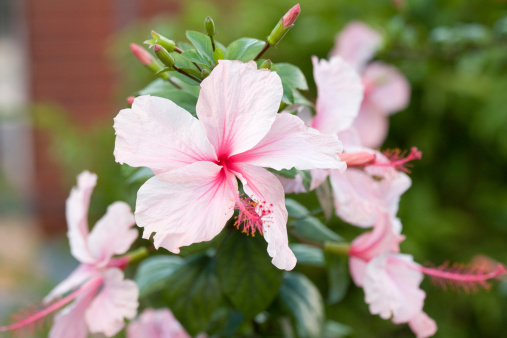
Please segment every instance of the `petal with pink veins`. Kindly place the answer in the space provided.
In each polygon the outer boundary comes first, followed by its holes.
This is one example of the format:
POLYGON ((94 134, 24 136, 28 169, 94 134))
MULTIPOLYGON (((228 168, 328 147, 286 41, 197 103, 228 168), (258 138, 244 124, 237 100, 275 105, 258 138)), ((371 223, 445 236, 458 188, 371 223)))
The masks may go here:
POLYGON ((331 55, 338 55, 348 62, 355 66, 356 70, 361 70, 364 66, 373 56, 382 43, 382 39, 381 35, 367 25, 361 22, 351 22, 344 28, 336 38, 334 47, 330 54, 331 55))
POLYGON ((238 195, 237 181, 234 176, 215 163, 207 162, 196 162, 188 166, 152 177, 138 191, 135 215, 138 226, 144 227, 143 238, 148 239, 152 233, 156 232, 154 239, 155 248, 163 247, 174 253, 179 253, 180 247, 203 241, 208 241, 218 235, 233 214, 235 202, 238 195))
POLYGON ((350 126, 358 114, 363 97, 363 86, 360 77, 353 68, 339 57, 334 57, 329 60, 319 60, 316 56, 312 57, 314 78, 317 86, 318 95, 316 105, 316 114, 311 126, 326 134, 335 134, 350 127, 350 126))
POLYGON ((136 239, 139 232, 131 227, 135 224, 134 216, 129 205, 124 202, 115 202, 109 206, 106 213, 96 224, 92 230, 88 238, 88 246, 90 253, 97 259, 96 266, 101 267, 106 266, 113 255, 125 254, 136 239))
POLYGON ((245 152, 232 156, 229 161, 235 163, 246 163, 263 167, 269 167, 276 170, 296 168, 302 170, 321 168, 331 168, 345 170, 346 164, 340 161, 337 154, 343 150, 340 142, 335 135, 327 135, 319 133, 317 130, 309 127, 298 117, 287 113, 281 113, 276 116, 276 119, 268 133, 256 146, 245 152))
POLYGON ((362 76, 363 82, 370 84, 371 88, 368 92, 367 96, 367 100, 378 108, 385 115, 393 114, 406 108, 409 103, 410 95, 410 85, 404 75, 398 71, 395 67, 379 62, 373 62, 366 67, 362 76))
POLYGON ((66 202, 66 216, 68 227, 67 235, 69 239, 71 251, 72 255, 79 261, 83 263, 94 263, 94 259, 88 251, 87 243, 89 232, 87 218, 91 194, 96 184, 97 179, 96 175, 87 171, 83 171, 78 177, 78 185, 72 189, 71 193, 66 202))
POLYGON ((266 69, 257 70, 257 66, 255 62, 244 63, 239 61, 221 60, 211 73, 201 84, 201 89, 196 108, 198 117, 217 153, 219 158, 225 158, 246 151, 256 145, 268 132, 275 119, 282 98, 283 90, 280 78, 276 72, 272 72, 266 69))
POLYGON ((122 271, 115 268, 106 270, 103 274, 104 284, 99 294, 94 298, 86 312, 86 322, 91 333, 102 333, 108 337, 111 337, 118 333, 125 325, 125 319, 133 319, 137 314, 139 290, 135 282, 128 280, 124 280, 124 275, 122 271))
POLYGON ((127 331, 127 338, 189 338, 188 334, 169 309, 161 309, 155 310, 151 309, 147 309, 143 311, 138 320, 132 321, 129 325, 127 331))
POLYGON ((268 244, 267 250, 270 257, 272 257, 272 262, 277 268, 285 270, 291 270, 295 267, 297 260, 288 245, 287 225, 288 213, 285 204, 285 197, 283 188, 279 180, 271 173, 265 169, 247 164, 235 164, 232 170, 239 173, 243 184, 243 188, 246 194, 253 200, 259 203, 256 211, 260 214, 260 208, 266 205, 270 212, 263 219, 264 238, 268 244))
POLYGON ((88 330, 85 318, 85 314, 97 291, 100 286, 98 284, 96 288, 91 288, 74 300, 75 301, 55 315, 53 325, 49 333, 49 338, 66 338, 70 337, 77 338, 86 338, 88 335, 88 330))
POLYGON ((417 338, 427 338, 433 336, 437 330, 437 326, 434 320, 425 313, 421 312, 414 316, 409 322, 409 326, 414 333, 415 333, 417 338))
POLYGON ((188 112, 171 101, 163 98, 151 96, 140 96, 135 99, 132 109, 124 109, 114 118, 114 128, 116 132, 116 139, 114 155, 117 162, 135 167, 147 167, 157 174, 181 167, 199 161, 216 161, 216 155, 199 121, 188 112))
POLYGON ((69 292, 76 289, 86 281, 89 280, 98 273, 94 266, 86 264, 80 264, 70 275, 56 286, 44 299, 44 304, 47 304, 69 292))
POLYGON ((365 294, 365 300, 369 305, 371 314, 379 314, 381 318, 386 319, 392 317, 392 321, 397 324, 409 322, 416 315, 422 311, 425 297, 425 292, 420 289, 419 286, 423 278, 423 273, 410 269, 402 265, 394 264, 389 263, 389 256, 392 256, 399 260, 415 265, 412 256, 404 254, 390 254, 384 253, 371 260, 367 266, 363 282, 363 286, 365 294))

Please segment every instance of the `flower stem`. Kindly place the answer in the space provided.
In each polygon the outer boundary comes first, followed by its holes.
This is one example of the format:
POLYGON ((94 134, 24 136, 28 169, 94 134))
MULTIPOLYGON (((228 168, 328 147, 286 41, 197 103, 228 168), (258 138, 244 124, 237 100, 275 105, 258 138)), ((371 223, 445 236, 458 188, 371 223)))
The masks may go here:
POLYGON ((271 46, 267 41, 265 45, 263 48, 259 53, 253 60, 253 61, 257 61, 269 48, 271 46))
POLYGON ((201 80, 197 78, 192 75, 189 74, 176 66, 173 66, 174 70, 175 70, 180 73, 199 83, 203 82, 201 80))
POLYGON ((324 244, 324 251, 335 254, 347 256, 349 253, 350 248, 350 244, 348 243, 326 242, 324 244))

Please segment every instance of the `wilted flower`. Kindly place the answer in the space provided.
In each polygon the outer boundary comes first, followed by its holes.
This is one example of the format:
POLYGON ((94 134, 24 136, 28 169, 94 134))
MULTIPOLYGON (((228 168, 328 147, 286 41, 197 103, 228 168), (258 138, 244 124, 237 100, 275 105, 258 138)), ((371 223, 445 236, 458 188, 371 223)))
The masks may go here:
POLYGON ((277 114, 283 91, 280 78, 277 74, 266 69, 257 70, 255 62, 245 64, 238 61, 219 60, 219 64, 203 82, 196 109, 199 120, 169 100, 144 95, 135 99, 132 109, 123 109, 115 119, 116 143, 114 154, 118 162, 151 168, 155 175, 142 186, 138 193, 135 215, 138 225, 145 228, 143 238, 149 238, 154 231, 154 247, 163 247, 174 253, 179 253, 181 246, 210 240, 218 234, 237 208, 239 213, 236 225, 253 234, 257 231, 264 235, 273 264, 279 268, 291 270, 297 261, 288 246, 286 226, 287 218, 283 188, 276 176, 262 167, 269 167, 277 170, 295 168, 306 170, 316 168, 338 168, 343 166, 336 154, 342 151, 341 144, 334 135, 323 135, 314 129, 307 127, 301 119, 288 113, 277 114), (246 196, 240 197, 237 179, 241 181, 246 196))

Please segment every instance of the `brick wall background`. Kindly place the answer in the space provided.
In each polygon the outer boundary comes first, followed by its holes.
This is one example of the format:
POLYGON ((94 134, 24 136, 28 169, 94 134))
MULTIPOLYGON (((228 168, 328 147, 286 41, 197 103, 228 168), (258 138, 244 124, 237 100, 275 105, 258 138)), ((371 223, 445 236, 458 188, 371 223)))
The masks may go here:
MULTIPOLYGON (((31 101, 55 102, 73 114, 72 119, 84 126, 96 120, 114 116, 118 109, 112 99, 116 78, 106 55, 106 45, 108 36, 137 19, 150 17, 161 12, 177 12, 179 2, 168 0, 88 0, 84 1, 68 0, 25 0, 26 21, 28 26, 29 67, 31 75, 29 89, 29 97, 31 101)), ((57 166, 52 162, 48 153, 46 135, 35 131, 35 199, 34 203, 36 216, 44 231, 52 231, 65 228, 64 206, 68 191, 64 191, 54 182, 59 182, 60 173, 57 166)))

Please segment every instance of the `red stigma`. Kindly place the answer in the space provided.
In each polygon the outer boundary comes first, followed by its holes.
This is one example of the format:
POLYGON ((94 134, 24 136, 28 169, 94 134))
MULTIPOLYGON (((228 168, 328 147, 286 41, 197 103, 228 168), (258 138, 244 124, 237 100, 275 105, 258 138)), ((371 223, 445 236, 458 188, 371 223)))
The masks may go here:
POLYGON ((239 209, 239 214, 235 218, 234 226, 239 229, 241 225, 243 228, 242 232, 248 235, 251 234, 253 238, 257 230, 262 236, 265 231, 264 224, 269 222, 269 217, 272 213, 272 204, 269 204, 264 201, 255 201, 247 196, 239 198, 234 209, 239 209))

